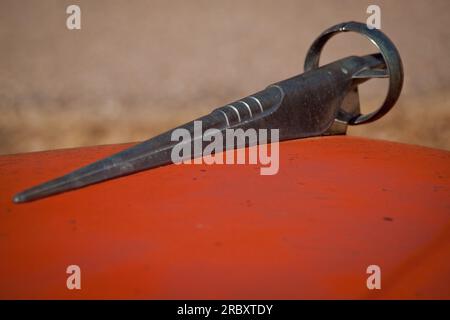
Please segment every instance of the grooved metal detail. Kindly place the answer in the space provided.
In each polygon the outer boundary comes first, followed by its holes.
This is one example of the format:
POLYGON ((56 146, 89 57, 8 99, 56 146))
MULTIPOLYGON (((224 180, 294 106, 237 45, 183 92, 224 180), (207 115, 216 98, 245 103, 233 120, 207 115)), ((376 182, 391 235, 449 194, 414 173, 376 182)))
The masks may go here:
POLYGON ((261 110, 261 112, 264 112, 264 110, 262 105, 260 101, 258 101, 260 100, 252 96, 249 97, 249 98, 257 102, 257 103, 261 110))
POLYGON ((219 112, 224 115, 227 125, 228 126, 230 126, 229 120, 227 115, 226 114, 223 110, 216 110, 219 112))
POLYGON ((239 123, 240 121, 241 123, 241 118, 240 114, 238 110, 235 106, 231 105, 227 105, 227 107, 230 107, 233 111, 234 109, 234 111, 237 115, 239 123))
POLYGON ((249 112, 250 118, 254 117, 253 116, 250 106, 245 102, 241 100, 239 102, 245 105, 249 112))

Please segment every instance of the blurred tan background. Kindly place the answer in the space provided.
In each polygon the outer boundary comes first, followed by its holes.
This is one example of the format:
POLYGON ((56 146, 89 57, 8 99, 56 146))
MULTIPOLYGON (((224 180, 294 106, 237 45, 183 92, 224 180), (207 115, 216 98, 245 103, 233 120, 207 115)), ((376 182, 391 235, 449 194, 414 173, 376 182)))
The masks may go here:
MULTIPOLYGON (((217 107, 259 90, 269 84, 302 72, 303 59, 310 44, 326 28, 337 23, 350 20, 365 22, 368 16, 366 9, 370 3, 381 6, 382 29, 396 44, 402 56, 405 69, 405 85, 400 101, 388 115, 373 124, 351 128, 349 134, 450 149, 450 27, 450 0, 412 1, 328 1, 194 0, 186 1, 50 0, 31 1, 15 0, 0 0, 0 154, 23 152, 57 148, 144 140, 162 131, 192 119, 217 107), (65 9, 70 4, 79 4, 82 11, 82 29, 78 31, 67 30, 65 9)), ((335 38, 325 50, 322 62, 327 62, 347 55, 374 52, 368 41, 356 35, 345 34, 335 38)), ((362 102, 365 112, 381 103, 385 94, 386 80, 377 80, 363 85, 362 102)))

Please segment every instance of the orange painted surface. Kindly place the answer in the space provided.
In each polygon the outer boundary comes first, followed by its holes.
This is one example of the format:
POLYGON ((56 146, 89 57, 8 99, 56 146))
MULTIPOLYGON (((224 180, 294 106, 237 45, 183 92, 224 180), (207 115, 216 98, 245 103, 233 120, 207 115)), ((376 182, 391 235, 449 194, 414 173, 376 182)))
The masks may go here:
POLYGON ((0 157, 0 298, 142 298, 157 299, 176 298, 223 299, 372 298, 450 298, 450 153, 421 147, 349 137, 326 137, 280 143, 280 172, 273 176, 261 176, 257 165, 173 165, 143 172, 30 203, 15 205, 11 200, 14 193, 64 173, 122 149, 125 145, 95 147, 34 153, 0 157), (366 268, 373 263, 381 267, 381 290, 368 290, 366 268), (71 263, 81 267, 81 290, 68 290, 66 269, 71 263))

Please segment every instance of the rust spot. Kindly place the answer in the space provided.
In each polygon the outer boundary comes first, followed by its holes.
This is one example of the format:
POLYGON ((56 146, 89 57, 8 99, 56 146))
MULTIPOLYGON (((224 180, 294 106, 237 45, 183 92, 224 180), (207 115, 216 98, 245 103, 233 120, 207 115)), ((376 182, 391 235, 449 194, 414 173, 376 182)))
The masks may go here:
POLYGON ((382 220, 392 222, 393 220, 393 218, 391 217, 386 216, 382 218, 384 219, 382 220))

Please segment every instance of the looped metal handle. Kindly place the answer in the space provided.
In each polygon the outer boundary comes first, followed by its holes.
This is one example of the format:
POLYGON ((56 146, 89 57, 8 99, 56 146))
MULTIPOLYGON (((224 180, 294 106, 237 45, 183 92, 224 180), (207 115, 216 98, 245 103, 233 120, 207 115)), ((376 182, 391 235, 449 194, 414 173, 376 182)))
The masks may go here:
POLYGON ((349 124, 355 125, 372 122, 384 116, 393 106, 398 99, 403 85, 403 68, 400 56, 396 48, 390 39, 383 33, 376 29, 369 29, 366 24, 355 22, 346 22, 334 26, 324 31, 313 43, 307 53, 304 66, 305 72, 318 68, 321 53, 323 48, 329 39, 340 32, 347 32, 349 31, 359 33, 367 37, 379 50, 386 64, 386 72, 389 78, 389 88, 385 99, 382 105, 376 110, 370 113, 357 116, 349 121, 349 124))

